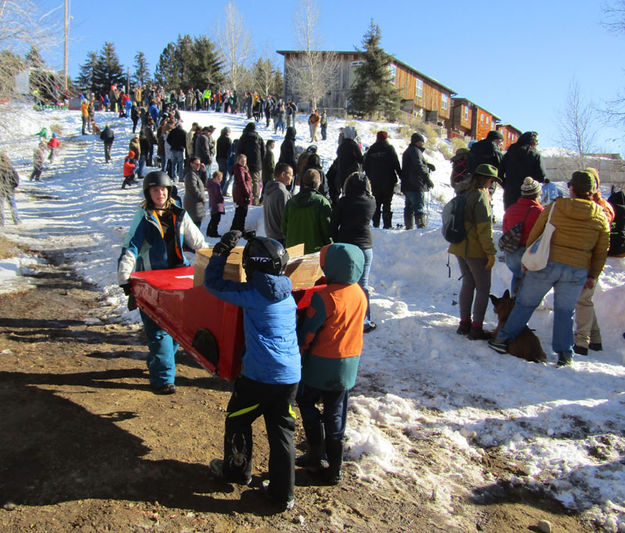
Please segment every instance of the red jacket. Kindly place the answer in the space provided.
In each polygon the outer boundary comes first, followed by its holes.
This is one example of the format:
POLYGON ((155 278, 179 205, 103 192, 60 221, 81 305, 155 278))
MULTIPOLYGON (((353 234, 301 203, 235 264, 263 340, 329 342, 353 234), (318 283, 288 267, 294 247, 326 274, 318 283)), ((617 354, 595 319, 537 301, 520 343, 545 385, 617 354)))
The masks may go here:
POLYGON ((234 177, 233 194, 233 199, 234 203, 241 206, 246 205, 251 205, 252 201, 252 180, 249 171, 246 167, 236 163, 231 170, 234 177))
POLYGON ((60 140, 57 138, 59 137, 52 137, 48 143, 47 144, 48 147, 54 149, 58 148, 59 144, 60 146, 60 140))
POLYGON ((129 156, 124 159, 123 174, 124 178, 133 176, 136 166, 136 162, 134 158, 135 154, 131 151, 129 154, 129 156))
POLYGON ((521 241, 521 245, 525 245, 529 236, 530 232, 544 208, 537 201, 521 197, 505 211, 503 219, 503 231, 504 233, 517 224, 525 219, 521 241))

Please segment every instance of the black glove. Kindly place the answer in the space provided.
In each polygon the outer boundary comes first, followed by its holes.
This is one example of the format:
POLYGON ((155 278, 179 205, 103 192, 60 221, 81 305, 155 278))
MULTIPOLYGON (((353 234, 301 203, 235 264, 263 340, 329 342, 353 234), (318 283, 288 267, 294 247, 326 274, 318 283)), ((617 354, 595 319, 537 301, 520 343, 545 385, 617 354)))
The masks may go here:
POLYGON ((213 249, 213 255, 228 256, 231 250, 235 247, 242 235, 241 231, 237 230, 231 230, 223 235, 221 239, 215 246, 213 249))
POLYGON ((426 183, 428 190, 432 189, 434 187, 434 183, 428 178, 426 183))
POLYGON ((127 296, 129 296, 132 294, 131 289, 131 284, 129 283, 125 283, 127 284, 120 285, 120 288, 125 292, 123 293, 127 296))
POLYGON ((128 298, 128 301, 127 306, 129 311, 133 311, 133 310, 137 309, 137 305, 136 300, 134 295, 130 294, 128 298))
POLYGON ((432 170, 432 172, 436 170, 435 164, 434 166, 432 163, 426 163, 426 164, 430 170, 431 172, 432 170))

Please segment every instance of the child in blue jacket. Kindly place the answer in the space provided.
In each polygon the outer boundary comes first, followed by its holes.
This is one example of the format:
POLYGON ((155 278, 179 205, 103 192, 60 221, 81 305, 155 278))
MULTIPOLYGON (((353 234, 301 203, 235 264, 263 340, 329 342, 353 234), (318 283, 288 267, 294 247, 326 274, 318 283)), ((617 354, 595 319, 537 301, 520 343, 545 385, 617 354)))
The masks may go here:
POLYGON ((283 275, 288 259, 288 253, 278 241, 264 237, 250 237, 243 253, 243 264, 247 279, 245 283, 223 280, 223 272, 227 257, 243 234, 234 229, 225 234, 215 246, 205 272, 204 287, 218 298, 243 308, 245 343, 241 374, 237 379, 227 409, 224 443, 224 459, 211 460, 210 467, 213 474, 227 481, 248 485, 251 481, 252 453, 252 422, 262 414, 264 417, 270 450, 269 465, 269 482, 262 484, 269 498, 283 510, 292 508, 294 503, 295 451, 293 440, 295 427, 294 403, 301 374, 301 364, 296 332, 296 304, 291 293, 292 287, 291 280, 283 275))

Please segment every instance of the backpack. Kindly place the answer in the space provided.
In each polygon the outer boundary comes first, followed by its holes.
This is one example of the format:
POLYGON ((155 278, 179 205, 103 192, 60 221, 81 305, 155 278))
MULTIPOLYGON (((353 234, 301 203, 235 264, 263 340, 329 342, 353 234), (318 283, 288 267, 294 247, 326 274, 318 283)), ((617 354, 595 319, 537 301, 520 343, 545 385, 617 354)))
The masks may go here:
POLYGON ((531 206, 527 211, 522 221, 508 229, 500 238, 498 242, 498 246, 503 252, 512 253, 519 249, 521 245, 524 223, 531 209, 531 206))
POLYGON ((464 215, 466 200, 463 194, 457 195, 444 206, 442 216, 442 226, 441 231, 444 238, 451 243, 459 243, 466 239, 466 233, 464 225, 464 215))

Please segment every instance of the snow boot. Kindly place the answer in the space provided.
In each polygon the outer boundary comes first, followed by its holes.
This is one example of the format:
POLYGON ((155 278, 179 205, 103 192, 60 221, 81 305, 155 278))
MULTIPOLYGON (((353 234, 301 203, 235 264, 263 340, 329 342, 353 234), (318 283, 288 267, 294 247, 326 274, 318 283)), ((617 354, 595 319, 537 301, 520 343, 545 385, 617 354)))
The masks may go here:
POLYGON ((325 452, 325 436, 324 427, 321 421, 310 423, 304 423, 304 429, 309 449, 308 453, 298 456, 295 461, 296 466, 307 469, 314 472, 319 472, 328 468, 328 463, 325 452))
POLYGON ((573 357, 570 353, 564 352, 558 352, 558 356, 557 367, 568 366, 572 364, 573 357))
POLYGON ((328 485, 338 485, 342 480, 342 465, 343 459, 344 443, 342 439, 330 439, 326 441, 326 449, 328 457, 329 468, 325 470, 324 475, 325 475, 325 479, 328 485))
POLYGON ((427 214, 423 213, 420 213, 415 217, 416 219, 417 228, 423 229, 427 228, 427 214))
POLYGON ((375 211, 372 218, 373 227, 378 228, 379 228, 380 222, 380 215, 381 215, 380 211, 375 211))
POLYGON ((410 230, 414 228, 414 215, 411 213, 407 214, 405 211, 404 216, 404 226, 406 230, 410 230))

